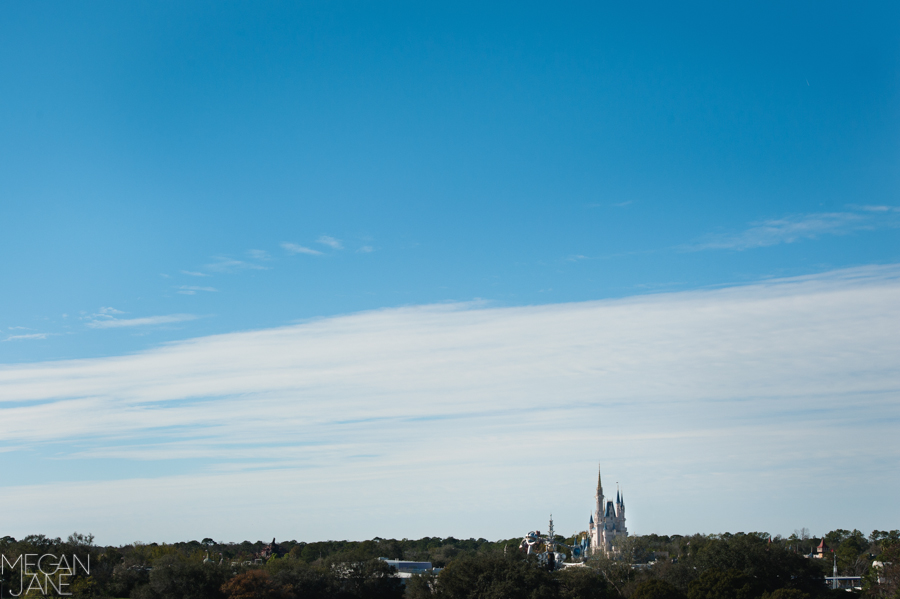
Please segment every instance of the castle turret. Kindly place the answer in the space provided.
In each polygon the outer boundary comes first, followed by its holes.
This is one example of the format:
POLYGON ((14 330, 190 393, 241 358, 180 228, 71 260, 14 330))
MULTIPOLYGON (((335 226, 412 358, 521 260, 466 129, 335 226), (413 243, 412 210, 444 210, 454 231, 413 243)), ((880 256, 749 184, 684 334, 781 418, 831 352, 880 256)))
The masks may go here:
POLYGON ((622 492, 617 488, 617 494, 615 500, 604 501, 601 477, 598 473, 598 483, 595 497, 596 501, 595 512, 591 518, 589 529, 592 552, 607 554, 613 552, 613 543, 615 538, 627 536, 627 531, 625 523, 624 504, 624 498, 622 492))

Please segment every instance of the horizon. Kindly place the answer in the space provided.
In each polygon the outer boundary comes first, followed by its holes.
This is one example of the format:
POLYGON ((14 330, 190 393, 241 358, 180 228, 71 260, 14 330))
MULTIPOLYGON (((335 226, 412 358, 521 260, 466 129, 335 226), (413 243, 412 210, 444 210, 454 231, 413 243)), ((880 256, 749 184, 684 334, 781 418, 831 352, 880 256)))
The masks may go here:
MULTIPOLYGON (((764 531, 726 531, 717 533, 663 534, 652 533, 642 534, 633 534, 629 532, 628 537, 657 536, 671 538, 689 538, 693 536, 701 536, 713 538, 724 538, 744 535, 751 536, 764 535, 774 540, 789 541, 793 538, 800 541, 824 540, 829 533, 842 531, 850 533, 861 532, 866 539, 870 539, 874 532, 891 532, 877 529, 868 534, 857 529, 833 529, 821 535, 795 530, 789 535, 764 531)), ((414 542, 430 539, 469 541, 484 541, 488 543, 497 543, 517 539, 526 535, 490 539, 479 537, 459 537, 452 535, 441 537, 427 536, 416 538, 375 537, 364 539, 322 539, 310 541, 286 538, 279 540, 277 535, 274 539, 277 544, 360 543, 371 541, 383 541, 414 542)), ((213 540, 207 544, 208 538, 165 542, 147 541, 133 541, 115 545, 96 543, 91 533, 80 533, 76 531, 68 536, 80 535, 91 538, 92 546, 101 547, 117 547, 163 545, 196 544, 210 547, 218 545, 267 544, 272 542, 264 538, 253 541, 246 539, 242 541, 228 540, 213 540)), ((587 533, 587 529, 567 535, 556 533, 554 537, 576 538, 587 533)), ((23 541, 29 536, 40 536, 40 534, 27 536, 18 539, 11 537, 17 542, 23 541)), ((64 541, 65 537, 56 537, 59 541, 64 541)), ((542 529, 535 529, 539 534, 542 529)))

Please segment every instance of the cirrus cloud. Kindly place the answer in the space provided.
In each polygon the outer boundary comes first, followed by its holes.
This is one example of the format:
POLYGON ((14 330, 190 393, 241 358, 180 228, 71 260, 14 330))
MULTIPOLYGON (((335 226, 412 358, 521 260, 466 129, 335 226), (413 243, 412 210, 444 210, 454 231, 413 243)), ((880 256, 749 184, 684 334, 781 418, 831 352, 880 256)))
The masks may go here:
POLYGON ((194 320, 198 318, 196 315, 188 314, 171 314, 127 319, 113 318, 96 318, 86 322, 86 326, 91 328, 100 329, 119 328, 170 324, 194 320))
POLYGON ((698 243, 681 248, 690 251, 721 249, 744 250, 773 246, 784 243, 789 244, 803 240, 816 239, 825 235, 846 235, 856 231, 884 228, 895 228, 900 226, 900 219, 897 215, 898 210, 890 206, 851 206, 853 211, 816 213, 793 215, 754 222, 742 232, 710 235, 698 243))
POLYGON ((284 242, 279 245, 288 253, 292 255, 299 254, 318 255, 322 255, 322 252, 314 249, 303 246, 293 243, 288 242, 284 242))
POLYGON ((122 543, 141 535, 170 541, 214 529, 231 538, 257 538, 259 529, 297 531, 314 538, 466 534, 506 538, 552 510, 561 529, 580 530, 590 506, 597 461, 630 491, 630 528, 637 531, 793 530, 799 522, 822 531, 839 515, 826 503, 810 503, 822 482, 858 493, 862 514, 854 527, 875 527, 893 515, 893 499, 900 490, 894 467, 900 456, 900 370, 900 266, 861 268, 724 289, 649 295, 617 300, 502 308, 473 304, 447 304, 379 310, 271 329, 197 338, 130 355, 0 367, 0 465, 4 470, 0 509, 43 531, 74 523, 122 543), (552 491, 544 498, 521 502, 522 482, 540 480, 552 491), (79 482, 55 478, 61 458, 79 467, 79 482), (65 510, 48 509, 59 496, 68 497, 65 510), (114 476, 105 470, 110 461, 127 466, 114 476), (212 495, 225 500, 209 507, 203 499, 212 495), (776 514, 766 507, 773 497, 780 504, 776 514), (134 522, 133 510, 153 515, 134 522), (365 514, 355 513, 364 494, 365 514))
POLYGON ((341 241, 333 237, 325 235, 321 235, 316 242, 338 250, 343 249, 341 241))

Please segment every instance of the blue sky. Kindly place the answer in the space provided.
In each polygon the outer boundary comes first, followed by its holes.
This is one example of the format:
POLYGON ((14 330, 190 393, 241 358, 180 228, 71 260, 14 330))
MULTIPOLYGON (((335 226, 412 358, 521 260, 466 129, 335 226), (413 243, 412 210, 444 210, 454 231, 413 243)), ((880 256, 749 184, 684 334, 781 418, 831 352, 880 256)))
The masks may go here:
MULTIPOLYGON (((782 357, 812 382, 824 375, 802 351, 828 362, 843 355, 839 399, 800 393, 786 373, 748 398, 701 369, 670 394, 701 414, 720 388, 723 412, 698 429, 685 420, 679 434, 696 439, 734 424, 806 431, 776 452, 797 457, 779 470, 798 476, 806 435, 835 434, 853 418, 846 453, 820 455, 809 477, 785 497, 795 511, 772 521, 715 511, 736 499, 716 481, 730 462, 708 463, 696 447, 675 451, 669 465, 618 456, 636 491, 638 532, 694 532, 756 527, 786 534, 799 527, 896 527, 896 514, 882 501, 897 488, 880 479, 884 457, 865 453, 865 439, 876 431, 897 433, 897 347, 878 331, 895 329, 896 263, 900 262, 900 78, 900 9, 893 3, 644 4, 414 3, 96 3, 78 5, 8 4, 0 9, 0 327, 0 417, 14 423, 0 440, 7 510, 34 504, 33 485, 79 485, 88 506, 104 484, 127 490, 166 480, 188 504, 195 496, 179 481, 232 476, 313 476, 323 494, 296 501, 324 509, 344 492, 359 493, 361 471, 391 476, 433 459, 448 479, 464 481, 476 458, 429 450, 426 440, 395 447, 380 431, 374 402, 435 416, 429 438, 449 441, 468 429, 505 443, 532 425, 531 415, 494 422, 517 404, 490 382, 437 401, 438 390, 470 372, 464 362, 406 387, 386 385, 377 400, 363 392, 382 350, 356 355, 353 348, 373 330, 384 336, 372 348, 406 339, 385 369, 408 374, 417 346, 426 356, 541 341, 558 348, 524 404, 560 406, 552 438, 579 438, 558 502, 573 511, 590 509, 590 483, 615 431, 635 445, 644 426, 640 411, 667 393, 639 383, 672 364, 671 330, 704 337, 710 331, 674 307, 712 303, 733 315, 721 337, 708 339, 731 362, 713 359, 726 372, 741 372, 743 346, 761 375, 778 367, 747 321, 775 335, 791 310, 765 295, 792 293, 815 314, 795 325, 799 345, 782 357), (218 388, 211 374, 173 374, 173 392, 136 400, 110 365, 133 364, 133 378, 154 389, 170 376, 154 357, 171 350, 216 355, 219 340, 267 333, 291 339, 222 358, 237 372, 307 348, 315 334, 359 388, 325 376, 293 380, 303 360, 271 368, 294 382, 218 388), (601 362, 559 377, 598 337, 554 336, 568 317, 551 325, 531 313, 575 314, 589 305, 587 332, 619 307, 654 305, 667 317, 645 338, 640 317, 616 338, 649 344, 644 367, 610 387, 595 377, 601 362), (700 486, 680 489, 717 488, 704 509, 711 519, 673 525, 645 480, 649 472, 679 472, 700 486), (803 501, 824 475, 849 486, 869 472, 870 516, 866 524, 840 521, 824 507, 809 515, 803 501), (190 411, 201 396, 212 412, 247 418, 231 406, 239 395, 276 420, 299 402, 319 416, 297 421, 296 437, 253 425, 235 445, 226 442, 230 425, 190 411), (446 328, 461 314, 488 322, 525 319, 490 341, 446 328), (67 430, 81 401, 108 414, 119 437, 91 427, 67 430), (104 373, 89 390, 64 391, 95 370, 104 373), (774 398, 794 407, 788 418, 763 409, 774 398), (881 358, 847 355, 845 347, 879 349, 881 358), (324 434, 343 420, 374 424, 324 434), (145 411, 172 416, 144 426, 145 411), (566 411, 566 397, 578 397, 578 410, 566 411), (472 393, 482 401, 460 415, 472 393), (34 371, 55 373, 21 384, 34 371), (41 435, 33 418, 55 434, 41 435)), ((495 474, 503 469, 531 479, 555 472, 538 446, 518 454, 495 451, 474 487, 458 486, 449 519, 436 529, 427 508, 437 487, 404 488, 417 524, 393 523, 374 507, 367 530, 325 513, 310 538, 444 534, 500 537, 534 529, 551 510, 573 531, 581 521, 548 504, 516 508, 508 521, 497 520, 515 484, 495 474), (501 499, 480 511, 467 502, 489 492, 501 499)), ((128 529, 109 505, 103 518, 83 522, 112 540, 176 540, 188 530, 128 529)), ((74 511, 53 522, 36 513, 12 525, 17 532, 71 533, 74 511)), ((204 525, 230 535, 267 538, 274 523, 233 527, 225 513, 204 525)), ((491 372, 514 389, 513 365, 499 360, 491 372)), ((760 456, 751 472, 763 480, 776 453, 760 456)), ((366 485, 390 507, 389 488, 366 485)), ((752 444, 752 426, 734 437, 752 444)), ((900 456, 896 442, 882 451, 900 456)))

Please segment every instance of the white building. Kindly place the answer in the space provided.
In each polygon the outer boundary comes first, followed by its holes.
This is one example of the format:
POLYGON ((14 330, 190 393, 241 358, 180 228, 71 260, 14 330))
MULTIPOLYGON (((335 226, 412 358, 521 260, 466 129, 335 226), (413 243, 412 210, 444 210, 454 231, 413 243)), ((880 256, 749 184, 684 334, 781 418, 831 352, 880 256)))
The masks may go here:
POLYGON ((589 530, 591 553, 595 555, 609 555, 615 552, 613 547, 614 541, 617 537, 627 537, 627 531, 625 523, 625 509, 623 496, 618 490, 615 502, 611 500, 605 502, 602 486, 601 478, 598 473, 598 483, 595 496, 596 502, 595 510, 589 521, 589 530))
POLYGON ((432 562, 420 562, 414 561, 398 560, 381 557, 379 559, 385 562, 391 566, 396 570, 395 576, 404 580, 410 578, 416 574, 432 573, 436 574, 440 572, 441 568, 433 568, 432 562))

